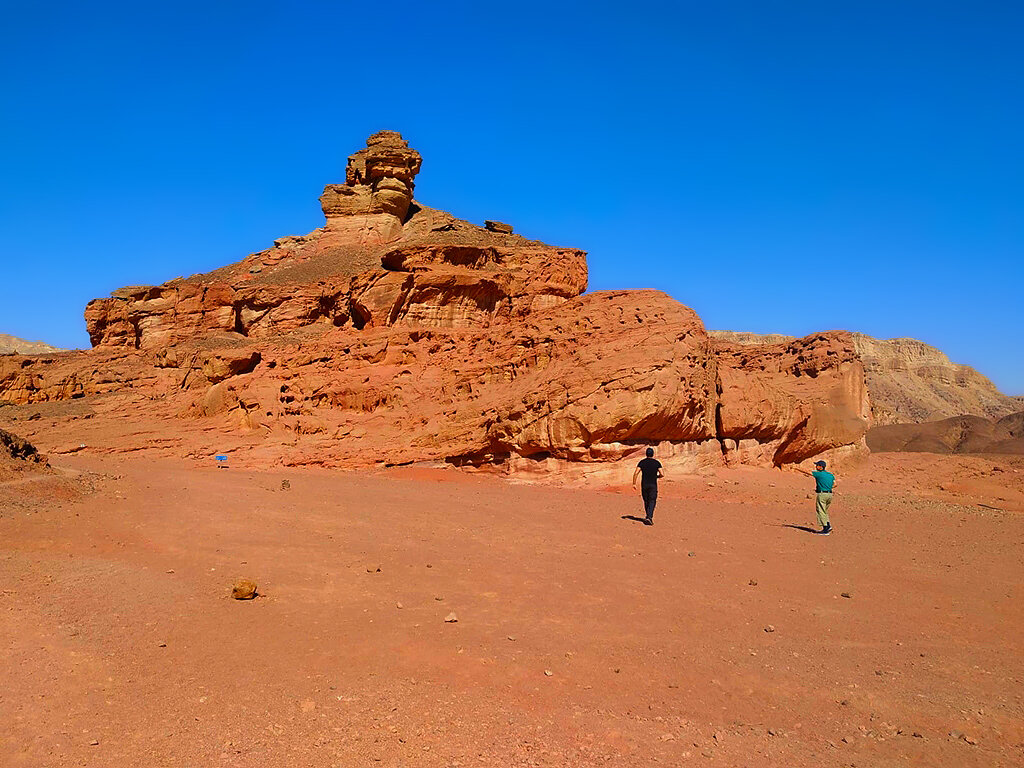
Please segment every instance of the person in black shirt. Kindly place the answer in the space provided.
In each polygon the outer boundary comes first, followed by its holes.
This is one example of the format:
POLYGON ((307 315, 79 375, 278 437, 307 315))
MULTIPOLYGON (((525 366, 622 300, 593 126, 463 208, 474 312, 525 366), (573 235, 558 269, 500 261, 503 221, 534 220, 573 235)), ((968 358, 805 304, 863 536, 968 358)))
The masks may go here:
POLYGON ((646 516, 644 521, 645 525, 653 525, 653 516, 658 493, 657 484, 658 479, 664 476, 661 463, 654 458, 654 449, 649 447, 646 451, 646 458, 639 462, 633 476, 633 487, 636 488, 637 479, 642 473, 641 486, 641 495, 643 500, 646 516))

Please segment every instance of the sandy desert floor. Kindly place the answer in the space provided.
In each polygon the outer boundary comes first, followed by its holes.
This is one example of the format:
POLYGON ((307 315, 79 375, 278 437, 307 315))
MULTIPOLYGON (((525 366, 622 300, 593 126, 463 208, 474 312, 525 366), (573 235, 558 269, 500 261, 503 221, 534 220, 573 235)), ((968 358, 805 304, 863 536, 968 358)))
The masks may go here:
POLYGON ((559 488, 429 467, 366 471, 216 469, 162 458, 79 455, 54 457, 55 474, 0 484, 0 764, 7 766, 261 767, 266 766, 1018 766, 1024 764, 1024 458, 879 454, 842 478, 833 508, 834 536, 815 536, 807 478, 792 473, 744 468, 664 481, 654 528, 621 518, 641 511, 638 498, 627 488, 559 488), (232 601, 229 588, 239 576, 258 581, 260 598, 232 601))

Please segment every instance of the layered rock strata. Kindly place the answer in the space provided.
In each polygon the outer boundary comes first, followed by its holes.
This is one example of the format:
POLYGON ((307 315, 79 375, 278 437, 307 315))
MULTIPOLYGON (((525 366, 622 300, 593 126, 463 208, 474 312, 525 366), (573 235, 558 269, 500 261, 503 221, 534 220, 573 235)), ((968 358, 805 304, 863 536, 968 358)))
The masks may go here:
POLYGON ((15 419, 40 417, 30 428, 75 425, 51 432, 53 443, 71 439, 94 450, 152 450, 196 457, 230 449, 254 462, 348 466, 442 460, 455 464, 523 470, 562 464, 595 465, 633 456, 655 442, 660 456, 688 467, 737 462, 780 464, 861 446, 870 416, 862 369, 849 334, 832 333, 756 348, 711 339, 694 312, 662 293, 650 291, 588 293, 585 253, 525 239, 498 221, 483 229, 415 202, 412 189, 422 159, 396 132, 382 132, 349 158, 345 184, 328 185, 320 201, 328 224, 308 235, 280 238, 272 248, 210 273, 152 286, 129 287, 89 303, 85 315, 94 350, 36 358, 0 358, 0 400, 19 405, 0 411, 15 419), (87 403, 88 409, 66 409, 72 402, 87 403))
POLYGON ((553 247, 503 231, 481 228, 413 202, 414 181, 422 159, 397 132, 384 131, 369 137, 366 148, 349 157, 345 184, 328 184, 320 200, 328 224, 306 235, 279 238, 272 247, 235 264, 203 275, 176 279, 159 286, 132 286, 115 291, 110 298, 91 301, 84 312, 92 345, 158 348, 211 331, 232 332, 253 338, 268 337, 314 324, 361 329, 368 326, 484 327, 513 320, 580 295, 587 287, 586 255, 578 249, 553 247))
POLYGON ((770 460, 775 464, 794 462, 844 446, 860 443, 871 415, 863 367, 856 353, 853 333, 832 331, 784 342, 751 346, 714 339, 719 366, 721 395, 718 417, 718 435, 724 439, 757 441, 760 450, 771 449, 770 460))

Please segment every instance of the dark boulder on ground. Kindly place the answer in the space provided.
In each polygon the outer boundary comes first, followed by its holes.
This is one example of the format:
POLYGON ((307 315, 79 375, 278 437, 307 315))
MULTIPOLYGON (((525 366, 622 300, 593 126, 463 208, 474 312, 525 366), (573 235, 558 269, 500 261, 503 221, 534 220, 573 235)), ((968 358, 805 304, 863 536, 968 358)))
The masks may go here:
POLYGON ((4 430, 0 429, 0 482, 7 480, 24 471, 41 469, 49 466, 46 457, 38 452, 34 445, 25 439, 4 430))

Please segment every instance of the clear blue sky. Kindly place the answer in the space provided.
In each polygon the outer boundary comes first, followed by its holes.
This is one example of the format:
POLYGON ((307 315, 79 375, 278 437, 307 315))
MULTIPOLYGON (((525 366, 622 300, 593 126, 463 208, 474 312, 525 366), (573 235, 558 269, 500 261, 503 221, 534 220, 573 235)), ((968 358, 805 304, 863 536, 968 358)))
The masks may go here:
POLYGON ((64 346, 88 346, 81 313, 86 301, 126 284, 155 283, 232 262, 286 234, 307 232, 323 223, 317 200, 323 184, 343 180, 345 160, 373 130, 399 129, 424 156, 416 197, 473 221, 500 218, 527 236, 588 249, 592 289, 658 287, 698 311, 708 327, 797 334, 836 328, 921 339, 985 373, 1008 393, 1024 393, 1024 312, 1021 308, 1024 242, 1024 3, 1000 2, 794 2, 362 3, 332 2, 16 3, 4 2, 0 52, 0 331, 64 346))

